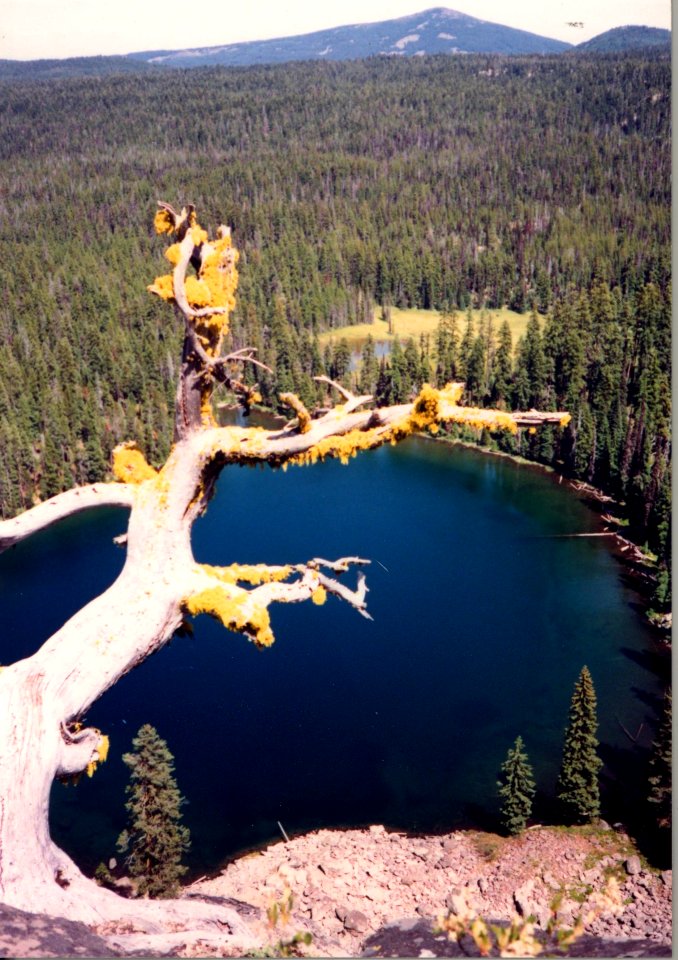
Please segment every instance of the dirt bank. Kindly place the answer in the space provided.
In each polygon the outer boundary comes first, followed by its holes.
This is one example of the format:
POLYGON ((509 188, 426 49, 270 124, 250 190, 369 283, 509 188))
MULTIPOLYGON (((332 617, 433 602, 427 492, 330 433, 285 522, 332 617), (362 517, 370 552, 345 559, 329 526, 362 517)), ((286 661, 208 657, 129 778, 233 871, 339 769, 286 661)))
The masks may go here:
POLYGON ((645 868, 625 835, 612 830, 533 828, 520 837, 507 839, 471 831, 415 838, 372 825, 369 829, 344 831, 323 830, 275 844, 233 862, 218 877, 193 884, 192 893, 231 897, 253 904, 265 912, 274 902, 282 903, 287 889, 293 891, 294 902, 288 923, 271 934, 272 941, 304 930, 313 934, 312 956, 359 956, 373 933, 387 925, 410 918, 433 918, 453 907, 461 891, 479 916, 495 920, 532 915, 543 928, 548 921, 555 898, 560 898, 559 912, 563 925, 571 924, 578 914, 589 911, 596 896, 615 876, 620 883, 622 913, 616 914, 611 905, 587 926, 587 933, 609 940, 644 940, 651 949, 664 944, 670 956, 672 905, 671 872, 658 873, 645 868))

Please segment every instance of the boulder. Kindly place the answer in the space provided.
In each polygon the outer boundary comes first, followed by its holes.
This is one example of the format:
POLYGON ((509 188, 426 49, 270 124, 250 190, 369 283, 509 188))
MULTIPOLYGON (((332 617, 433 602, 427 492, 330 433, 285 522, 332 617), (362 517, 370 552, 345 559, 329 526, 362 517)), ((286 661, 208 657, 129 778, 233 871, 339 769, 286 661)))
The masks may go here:
POLYGON ((353 909, 346 912, 343 918, 344 927, 348 933, 364 934, 370 929, 370 923, 368 917, 361 911, 353 909))

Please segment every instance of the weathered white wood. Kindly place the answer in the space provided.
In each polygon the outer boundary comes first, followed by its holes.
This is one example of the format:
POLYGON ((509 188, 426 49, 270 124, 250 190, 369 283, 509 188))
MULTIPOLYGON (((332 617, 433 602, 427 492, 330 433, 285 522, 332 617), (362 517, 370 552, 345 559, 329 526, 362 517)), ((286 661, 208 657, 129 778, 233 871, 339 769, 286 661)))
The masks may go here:
POLYGON ((68 516, 87 510, 105 506, 131 507, 135 492, 129 485, 117 484, 96 483, 88 486, 77 487, 59 494, 23 513, 16 517, 0 521, 0 551, 68 516))
MULTIPOLYGON (((310 455, 343 457, 398 439, 425 425, 447 420, 492 426, 496 412, 463 408, 452 401, 460 392, 425 390, 415 402, 377 410, 362 409, 370 397, 356 397, 335 383, 345 402, 314 419, 304 410, 298 423, 271 430, 209 426, 208 410, 214 375, 225 361, 202 348, 192 322, 212 310, 191 310, 183 285, 187 266, 198 254, 187 233, 192 207, 178 215, 168 204, 161 204, 181 227, 177 237, 181 245, 180 261, 173 275, 175 301, 187 325, 175 420, 175 445, 160 474, 145 470, 139 483, 92 484, 63 493, 11 520, 0 521, 0 550, 66 517, 101 505, 130 508, 124 568, 115 582, 62 626, 35 654, 0 670, 0 901, 19 908, 97 924, 132 924, 140 943, 175 943, 169 935, 180 923, 194 940, 198 935, 229 939, 243 949, 253 946, 250 931, 231 908, 193 901, 128 901, 90 881, 50 839, 48 814, 50 788, 56 775, 81 771, 98 760, 104 745, 101 732, 76 726, 91 704, 119 679, 166 643, 182 621, 190 601, 220 590, 254 616, 271 603, 323 598, 322 588, 352 604, 365 617, 367 581, 360 572, 354 590, 332 576, 368 562, 354 557, 331 561, 319 559, 291 566, 292 579, 272 579, 248 588, 238 583, 223 584, 216 572, 194 562, 190 540, 192 523, 204 510, 221 468, 230 463, 265 462, 274 465, 307 461, 310 455)), ((501 415, 504 426, 562 422, 567 414, 531 412, 501 415)), ((232 380, 229 385, 247 401, 250 389, 232 380)), ((244 622, 236 627, 257 639, 251 623, 244 622)), ((238 351, 231 358, 251 362, 251 352, 238 351)))

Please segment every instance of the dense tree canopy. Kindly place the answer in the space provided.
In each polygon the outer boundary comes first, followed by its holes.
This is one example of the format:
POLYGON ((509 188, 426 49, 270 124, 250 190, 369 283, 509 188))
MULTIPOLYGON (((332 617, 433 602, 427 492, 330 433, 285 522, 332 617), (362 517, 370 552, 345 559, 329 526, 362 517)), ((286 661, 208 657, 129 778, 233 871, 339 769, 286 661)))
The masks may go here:
MULTIPOLYGON (((549 316, 540 346, 535 326, 525 344, 509 346, 496 329, 464 357, 460 322, 457 358, 430 345, 429 365, 445 379, 469 377, 472 400, 517 404, 542 398, 576 411, 565 447, 542 437, 521 452, 562 465, 577 476, 610 485, 629 499, 634 517, 661 550, 668 492, 668 400, 670 284, 670 61, 660 57, 510 58, 475 56, 188 71, 159 76, 124 75, 35 83, 3 83, 0 107, 0 183, 4 215, 0 220, 0 337, 0 507, 5 516, 72 483, 101 478, 115 443, 135 435, 152 463, 162 463, 169 444, 180 332, 147 298, 134 262, 151 253, 152 236, 135 230, 158 195, 184 196, 201 205, 206 223, 218 215, 233 226, 242 255, 239 306, 233 321, 235 346, 253 345, 274 373, 260 377, 263 399, 275 406, 278 394, 293 389, 309 404, 322 398, 313 375, 343 376, 347 357, 319 349, 315 333, 370 316, 373 304, 464 309, 469 304, 537 309, 549 316)), ((413 377, 411 357, 407 376, 385 370, 382 386, 387 396, 401 395, 413 377)))

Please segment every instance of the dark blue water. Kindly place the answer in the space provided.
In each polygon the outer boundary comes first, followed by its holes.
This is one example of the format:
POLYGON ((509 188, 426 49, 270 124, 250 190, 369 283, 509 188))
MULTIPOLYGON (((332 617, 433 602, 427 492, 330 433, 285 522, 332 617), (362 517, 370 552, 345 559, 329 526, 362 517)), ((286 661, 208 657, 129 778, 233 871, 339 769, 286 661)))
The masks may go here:
MULTIPOLYGON (((599 700, 601 751, 609 816, 623 814, 628 791, 618 777, 634 775, 649 740, 661 683, 646 652, 652 638, 605 540, 561 536, 595 529, 596 517, 563 486, 536 469, 461 448, 414 439, 358 458, 347 469, 335 462, 285 472, 232 467, 223 474, 216 497, 194 531, 195 556, 203 562, 296 562, 316 556, 362 555, 374 561, 368 569, 370 623, 333 598, 320 608, 307 604, 272 608, 277 644, 264 652, 205 617, 196 619, 194 636, 177 639, 117 684, 92 709, 87 719, 111 735, 111 758, 92 778, 70 788, 54 785, 52 811, 54 836, 86 867, 115 854, 115 838, 124 825, 124 788, 127 772, 120 759, 143 722, 154 724, 175 753, 178 784, 188 800, 184 816, 193 833, 192 866, 204 872, 238 851, 279 835, 278 820, 290 834, 309 828, 379 822, 411 830, 447 829, 470 823, 490 825, 497 808, 495 780, 499 766, 518 733, 523 736, 543 798, 552 794, 572 689, 583 663, 591 669, 599 700), (635 747, 621 726, 634 734, 643 725, 635 747)), ((73 610, 113 579, 125 556, 110 540, 125 527, 125 512, 107 511, 72 520, 0 556, 0 588, 5 599, 2 662, 30 653, 73 610)))

